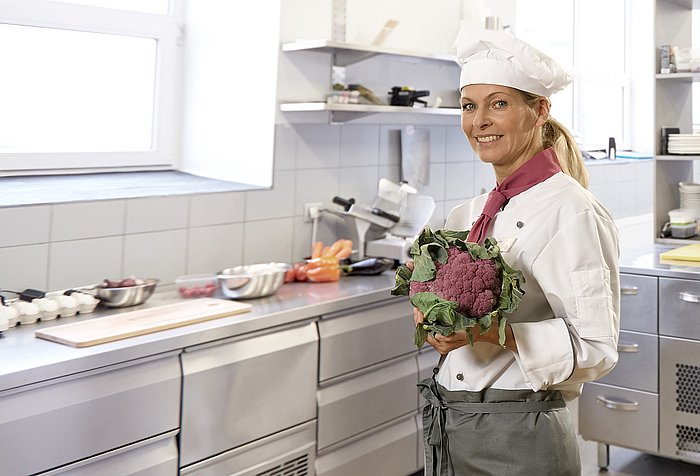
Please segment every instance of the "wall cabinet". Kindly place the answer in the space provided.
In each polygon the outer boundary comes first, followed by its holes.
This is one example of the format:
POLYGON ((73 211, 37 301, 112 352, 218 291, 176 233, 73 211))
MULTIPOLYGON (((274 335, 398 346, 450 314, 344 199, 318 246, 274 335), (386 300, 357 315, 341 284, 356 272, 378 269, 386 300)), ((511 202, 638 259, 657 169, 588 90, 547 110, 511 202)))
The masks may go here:
MULTIPOLYGON (((693 0, 655 0, 655 43, 657 58, 655 62, 656 72, 654 84, 655 90, 655 107, 654 116, 655 178, 654 233, 658 234, 668 219, 668 211, 679 208, 680 204, 679 182, 692 182, 700 165, 700 155, 670 155, 661 153, 665 150, 661 137, 661 127, 678 127, 683 134, 692 133, 692 91, 694 82, 700 81, 700 73, 681 73, 659 74, 659 50, 662 45, 672 45, 687 47, 692 45, 692 24, 691 17, 694 4, 693 0)), ((700 235, 689 239, 657 238, 657 242, 676 245, 700 242, 700 235)))

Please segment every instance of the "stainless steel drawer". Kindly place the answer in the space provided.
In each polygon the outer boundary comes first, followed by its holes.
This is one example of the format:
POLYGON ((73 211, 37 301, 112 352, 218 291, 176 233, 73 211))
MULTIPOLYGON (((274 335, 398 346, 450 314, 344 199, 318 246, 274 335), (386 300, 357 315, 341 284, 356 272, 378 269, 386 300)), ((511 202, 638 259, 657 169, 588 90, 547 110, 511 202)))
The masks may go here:
POLYGON ((700 281, 695 281, 683 279, 660 278, 659 285, 660 306, 659 311, 659 334, 669 336, 693 339, 700 339, 700 281))
POLYGON ((658 396, 651 393, 626 389, 595 383, 585 383, 579 402, 579 431, 584 439, 632 448, 649 452, 658 452, 658 396))
POLYGON ((312 474, 315 461, 315 448, 316 422, 312 421, 275 434, 184 468, 179 472, 183 476, 217 476, 224 475, 247 476, 304 476, 312 474))
POLYGON ((103 368, 10 391, 0 394, 0 440, 2 444, 0 455, 0 473, 5 474, 31 474, 68 464, 178 428, 180 409, 180 367, 177 354, 166 357, 152 358, 103 368))
POLYGON ((172 476, 178 474, 178 454, 176 438, 177 430, 111 451, 50 471, 41 474, 41 476, 51 476, 55 475, 72 476, 172 476))
POLYGON ((675 338, 660 337, 660 410, 659 421, 660 453, 666 456, 683 459, 698 464, 700 463, 700 341, 675 338))
POLYGON ((317 335, 315 322, 300 326, 248 336, 222 343, 188 349, 182 354, 183 380, 183 406, 180 438, 181 466, 185 466, 266 436, 316 418, 315 396, 317 383, 317 335))
POLYGON ((606 376, 598 380, 598 382, 617 386, 658 393, 658 336, 652 335, 621 331, 618 344, 618 351, 619 359, 614 369, 606 376))
POLYGON ((317 445, 319 450, 405 414, 416 411, 416 392, 417 368, 414 356, 409 356, 370 368, 346 378, 330 381, 319 389, 317 394, 318 404, 318 432, 317 445))
POLYGON ((361 435, 344 445, 333 449, 318 456, 316 460, 316 476, 406 476, 414 473, 420 468, 416 466, 417 458, 416 436, 417 432, 414 415, 410 416, 361 435))
POLYGON ((657 277, 633 275, 622 273, 620 276, 620 286, 621 290, 620 303, 621 308, 620 325, 621 329, 655 334, 657 331, 657 312, 658 304, 657 281, 657 277))
POLYGON ((413 341, 414 328, 411 303, 407 299, 399 298, 381 306, 376 304, 356 309, 349 313, 342 313, 324 316, 319 323, 320 349, 319 380, 321 381, 386 360, 416 350, 413 341))

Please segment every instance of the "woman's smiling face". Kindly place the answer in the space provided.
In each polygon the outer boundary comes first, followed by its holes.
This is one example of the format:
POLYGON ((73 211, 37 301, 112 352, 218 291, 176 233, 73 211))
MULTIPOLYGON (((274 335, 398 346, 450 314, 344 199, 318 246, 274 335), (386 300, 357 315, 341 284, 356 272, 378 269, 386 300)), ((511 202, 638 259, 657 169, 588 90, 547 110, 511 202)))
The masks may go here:
POLYGON ((523 94, 510 87, 486 84, 471 84, 463 87, 461 91, 462 127, 472 147, 482 161, 493 165, 499 183, 533 156, 543 149, 540 127, 545 123, 549 112, 549 101, 545 98, 541 98, 535 109, 526 103, 523 94))

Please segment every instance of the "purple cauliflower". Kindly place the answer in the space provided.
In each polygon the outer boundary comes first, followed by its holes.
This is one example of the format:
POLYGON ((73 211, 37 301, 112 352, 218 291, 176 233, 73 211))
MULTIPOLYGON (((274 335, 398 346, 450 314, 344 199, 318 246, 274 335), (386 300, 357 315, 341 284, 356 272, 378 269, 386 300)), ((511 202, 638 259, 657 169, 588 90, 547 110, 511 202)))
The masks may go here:
POLYGON ((498 267, 494 259, 474 259, 468 251, 463 251, 455 247, 448 247, 447 252, 448 258, 445 264, 436 261, 436 274, 433 280, 423 282, 415 281, 410 281, 409 297, 419 292, 431 292, 446 300, 458 303, 457 311, 469 317, 476 318, 482 317, 493 310, 501 293, 502 284, 498 267))
POLYGON ((471 328, 478 325, 483 333, 493 324, 498 325, 500 344, 505 345, 505 314, 514 312, 523 296, 522 285, 525 281, 521 271, 511 268, 504 260, 494 239, 486 238, 483 245, 465 241, 469 232, 442 229, 434 232, 426 226, 415 240, 410 251, 413 262, 413 270, 404 265, 396 270, 396 284, 391 293, 395 295, 408 295, 412 304, 424 314, 424 320, 417 325, 414 341, 418 347, 422 346, 429 332, 437 332, 444 335, 449 335, 459 330, 466 330, 469 340, 473 341, 471 328))

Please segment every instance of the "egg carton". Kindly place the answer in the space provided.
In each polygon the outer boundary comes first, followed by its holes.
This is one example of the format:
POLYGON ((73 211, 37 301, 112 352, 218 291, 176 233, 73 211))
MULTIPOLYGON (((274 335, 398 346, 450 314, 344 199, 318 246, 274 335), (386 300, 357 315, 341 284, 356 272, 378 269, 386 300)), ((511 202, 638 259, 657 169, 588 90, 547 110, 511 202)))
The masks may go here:
POLYGON ((49 292, 45 292, 33 289, 25 289, 24 291, 18 292, 6 290, 0 290, 0 292, 11 293, 17 297, 10 298, 0 295, 0 333, 14 327, 18 324, 25 325, 33 324, 39 321, 50 321, 60 317, 72 317, 79 313, 83 314, 92 313, 101 301, 91 294, 77 289, 49 292))

